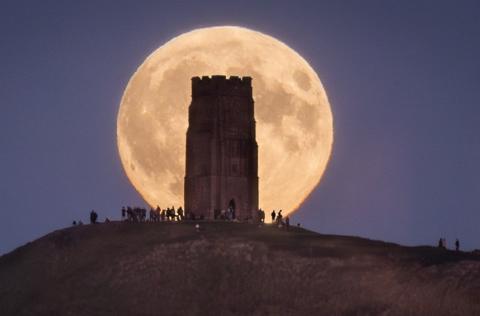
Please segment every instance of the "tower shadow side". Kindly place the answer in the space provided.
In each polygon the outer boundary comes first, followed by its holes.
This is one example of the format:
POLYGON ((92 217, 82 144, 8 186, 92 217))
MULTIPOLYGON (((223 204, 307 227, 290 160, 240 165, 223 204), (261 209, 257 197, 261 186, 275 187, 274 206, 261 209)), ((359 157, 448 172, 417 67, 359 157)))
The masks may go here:
POLYGON ((256 218, 258 207, 258 146, 256 140, 254 112, 254 104, 250 77, 238 77, 232 76, 228 79, 224 76, 203 77, 192 77, 192 99, 189 109, 189 123, 186 140, 186 169, 184 193, 184 203, 186 212, 193 213, 197 217, 201 216, 207 219, 212 219, 223 210, 232 208, 237 219, 243 220, 256 218))

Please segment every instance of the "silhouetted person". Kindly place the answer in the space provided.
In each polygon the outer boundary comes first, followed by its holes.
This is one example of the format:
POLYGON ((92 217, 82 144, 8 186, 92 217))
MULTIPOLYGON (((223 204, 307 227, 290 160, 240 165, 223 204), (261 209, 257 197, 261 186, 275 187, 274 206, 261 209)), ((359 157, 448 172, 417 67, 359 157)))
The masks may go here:
POLYGON ((155 213, 153 208, 150 208, 149 215, 149 221, 152 222, 153 222, 155 217, 155 213))
POLYGON ((288 215, 285 220, 286 229, 289 230, 290 226, 290 221, 288 215))
POLYGON ((178 220, 183 220, 184 218, 184 211, 182 207, 179 207, 177 210, 178 220))
POLYGON ((458 239, 456 239, 455 244, 455 250, 458 251, 460 250, 460 243, 458 239))
POLYGON ((259 209, 258 212, 258 219, 260 223, 264 223, 265 219, 265 212, 261 209, 259 209))
POLYGON ((282 224, 283 215, 280 213, 282 213, 282 209, 281 211, 280 209, 277 215, 277 220, 279 224, 282 224))
POLYGON ((276 214, 274 209, 271 214, 272 222, 275 222, 276 214))
POLYGON ((98 215, 93 209, 90 213, 90 220, 91 224, 95 224, 96 223, 98 218, 98 215))
POLYGON ((125 220, 126 215, 126 211, 125 207, 122 207, 121 213, 122 221, 125 220))
POLYGON ((440 238, 438 243, 438 247, 441 248, 445 248, 444 242, 443 238, 440 238))

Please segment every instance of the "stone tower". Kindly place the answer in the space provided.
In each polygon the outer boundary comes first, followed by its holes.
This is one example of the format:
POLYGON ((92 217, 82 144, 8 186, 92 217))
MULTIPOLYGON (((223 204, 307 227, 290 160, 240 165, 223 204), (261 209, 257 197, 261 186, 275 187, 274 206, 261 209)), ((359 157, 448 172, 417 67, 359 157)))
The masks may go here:
POLYGON ((212 219, 222 210, 233 208, 236 218, 242 220, 250 218, 256 218, 258 207, 258 147, 256 141, 254 113, 254 104, 252 94, 251 77, 245 77, 241 78, 232 76, 228 79, 224 76, 203 77, 192 77, 192 99, 189 109, 189 124, 186 140, 186 169, 184 193, 185 203, 185 210, 208 219, 212 219))

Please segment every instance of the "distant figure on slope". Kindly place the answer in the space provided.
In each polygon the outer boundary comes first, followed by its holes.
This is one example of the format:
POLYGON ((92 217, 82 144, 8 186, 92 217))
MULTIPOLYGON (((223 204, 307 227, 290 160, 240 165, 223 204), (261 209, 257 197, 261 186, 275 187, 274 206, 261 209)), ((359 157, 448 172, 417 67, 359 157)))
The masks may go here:
POLYGON ((180 206, 177 210, 177 218, 179 221, 184 220, 184 212, 182 207, 180 206))
POLYGON ((121 214, 122 221, 124 221, 126 216, 126 211, 125 207, 122 207, 121 214))
POLYGON ((261 209, 259 209, 258 212, 258 218, 261 223, 264 223, 265 221, 265 212, 261 209))
POLYGON ((271 214, 272 222, 273 224, 275 222, 276 214, 274 209, 271 214))
POLYGON ((438 243, 438 247, 444 249, 446 249, 446 245, 445 240, 444 238, 440 238, 438 243))
POLYGON ((285 220, 286 229, 289 230, 290 226, 290 221, 288 215, 285 220))
POLYGON ((155 209, 156 217, 156 222, 159 222, 161 218, 161 210, 159 206, 157 204, 157 208, 155 209))
POLYGON ((90 213, 90 220, 91 224, 95 224, 96 223, 98 218, 98 215, 93 209, 90 213))
POLYGON ((455 244, 455 250, 458 251, 460 250, 460 243, 458 239, 456 239, 455 244))
POLYGON ((280 226, 278 227, 282 227, 283 224, 282 219, 283 219, 282 210, 279 210, 279 211, 277 215, 277 224, 280 226))
POLYGON ((76 224, 78 223, 74 220, 72 224, 74 226, 78 225, 76 224))

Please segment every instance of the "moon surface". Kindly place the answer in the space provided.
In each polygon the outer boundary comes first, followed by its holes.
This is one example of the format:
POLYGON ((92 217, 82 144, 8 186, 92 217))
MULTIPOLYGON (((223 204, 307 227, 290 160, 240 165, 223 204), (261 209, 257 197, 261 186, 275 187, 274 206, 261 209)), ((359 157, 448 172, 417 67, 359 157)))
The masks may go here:
POLYGON ((191 101, 191 77, 205 75, 252 76, 258 149, 259 183, 259 206, 267 211, 282 209, 284 216, 296 210, 318 184, 326 168, 331 152, 333 140, 333 125, 331 109, 325 90, 316 73, 300 55, 280 41, 270 36, 246 28, 226 26, 197 29, 174 38, 153 52, 140 66, 130 79, 121 101, 117 122, 117 135, 118 149, 125 172, 136 189, 149 205, 162 207, 183 205, 185 167, 186 133, 188 125, 188 108, 191 101))

